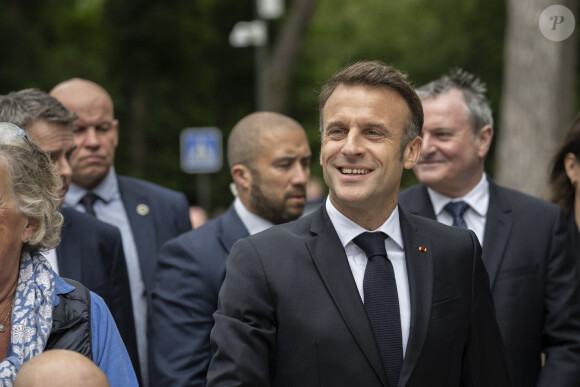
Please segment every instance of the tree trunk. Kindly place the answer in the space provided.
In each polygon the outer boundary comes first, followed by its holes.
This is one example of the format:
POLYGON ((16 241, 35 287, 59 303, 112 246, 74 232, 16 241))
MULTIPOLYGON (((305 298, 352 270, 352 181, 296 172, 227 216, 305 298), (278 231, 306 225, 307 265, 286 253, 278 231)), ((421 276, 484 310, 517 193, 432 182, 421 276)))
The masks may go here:
POLYGON ((267 77, 268 81, 268 97, 266 101, 266 110, 277 111, 275 112, 285 113, 287 107, 288 91, 288 87, 299 53, 301 47, 311 19, 317 4, 317 0, 294 0, 293 4, 288 13, 272 51, 272 55, 269 62, 267 77))
MULTIPOLYGON (((576 43, 577 31, 564 41, 552 41, 543 36, 539 28, 540 13, 554 2, 547 0, 508 0, 503 89, 501 101, 501 114, 499 122, 496 163, 496 179, 499 183, 535 196, 543 197, 547 184, 547 172, 551 157, 563 139, 563 133, 574 114, 576 43)), ((563 0, 558 3, 569 8, 576 17, 577 0, 563 0)))

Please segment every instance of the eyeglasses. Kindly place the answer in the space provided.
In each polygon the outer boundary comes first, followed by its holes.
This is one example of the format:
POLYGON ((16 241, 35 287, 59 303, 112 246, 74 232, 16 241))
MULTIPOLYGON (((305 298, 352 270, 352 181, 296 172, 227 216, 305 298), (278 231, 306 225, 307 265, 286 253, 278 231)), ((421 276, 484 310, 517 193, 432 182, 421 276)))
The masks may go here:
POLYGON ((17 126, 11 123, 7 122, 0 122, 0 144, 10 144, 16 142, 21 136, 28 143, 27 135, 26 137, 26 132, 17 126))

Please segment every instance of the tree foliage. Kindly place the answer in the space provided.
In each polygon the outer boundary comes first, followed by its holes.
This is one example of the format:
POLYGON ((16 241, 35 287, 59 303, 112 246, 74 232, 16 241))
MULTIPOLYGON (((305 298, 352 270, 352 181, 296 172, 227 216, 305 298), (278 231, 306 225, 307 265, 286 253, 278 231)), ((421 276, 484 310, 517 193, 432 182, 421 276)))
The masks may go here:
MULTIPOLYGON (((234 23, 254 19, 254 0, 168 0, 161 2, 138 0, 6 0, 0 15, 0 32, 4 38, 3 59, 0 63, 0 85, 3 93, 27 87, 38 87, 47 91, 60 81, 77 76, 93 80, 109 90, 115 102, 116 116, 120 122, 120 142, 117 152, 116 167, 119 172, 144 178, 186 193, 192 204, 200 201, 195 177, 181 172, 179 165, 179 133, 183 128, 213 126, 223 129, 224 141, 235 122, 255 109, 254 48, 232 48, 227 40, 234 23)), ((506 7, 505 0, 443 0, 435 2, 424 0, 389 1, 385 0, 318 0, 307 28, 291 42, 296 48, 295 65, 284 71, 287 78, 285 112, 301 121, 307 130, 313 152, 313 175, 322 174, 317 161, 319 147, 317 95, 321 85, 332 73, 357 60, 380 59, 406 72, 414 85, 421 85, 456 67, 461 67, 477 75, 488 84, 489 96, 497 113, 501 88, 506 7)), ((225 169, 209 176, 213 208, 223 208, 232 201, 229 172, 225 169)), ((270 42, 277 42, 288 15, 269 23, 270 42)), ((305 0, 285 0, 288 9, 305 0)), ((414 181, 413 173, 407 173, 404 185, 414 181)), ((488 166, 493 170, 493 153, 488 166)))

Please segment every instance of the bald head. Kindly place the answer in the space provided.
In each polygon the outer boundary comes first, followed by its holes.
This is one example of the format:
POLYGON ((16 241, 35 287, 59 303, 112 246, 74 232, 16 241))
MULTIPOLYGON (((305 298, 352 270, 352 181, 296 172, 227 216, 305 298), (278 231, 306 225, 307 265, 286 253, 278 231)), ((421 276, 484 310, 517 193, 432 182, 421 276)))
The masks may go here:
POLYGON ((25 363, 18 373, 14 383, 14 387, 42 387, 59 386, 82 387, 111 387, 104 373, 90 360, 84 356, 74 351, 59 349, 44 352, 25 363))
POLYGON ((68 109, 76 114, 77 118, 74 122, 74 139, 77 149, 72 155, 70 161, 73 171, 72 182, 88 190, 92 190, 102 182, 109 172, 114 163, 114 156, 118 141, 118 123, 114 116, 113 102, 108 92, 103 88, 94 82, 78 78, 73 78, 57 85, 51 90, 50 95, 55 98, 68 109))
POLYGON ((291 118, 281 114, 272 112, 257 112, 248 115, 241 119, 234 127, 228 138, 227 153, 228 161, 230 169, 235 164, 249 165, 261 154, 265 151, 263 142, 260 138, 267 132, 290 130, 304 130, 298 122, 291 118))
POLYGON ((112 98, 106 90, 96 83, 91 81, 79 78, 72 78, 58 84, 51 90, 49 94, 58 100, 71 111, 76 111, 71 107, 81 107, 86 108, 87 106, 104 105, 109 109, 112 115, 114 110, 112 98))
POLYGON ((304 209, 306 186, 310 173, 311 152, 306 134, 301 125, 293 119, 278 113, 268 112, 257 112, 243 118, 234 127, 228 139, 228 158, 231 174, 236 186, 237 196, 248 210, 258 216, 274 224, 280 224, 298 218, 304 209))

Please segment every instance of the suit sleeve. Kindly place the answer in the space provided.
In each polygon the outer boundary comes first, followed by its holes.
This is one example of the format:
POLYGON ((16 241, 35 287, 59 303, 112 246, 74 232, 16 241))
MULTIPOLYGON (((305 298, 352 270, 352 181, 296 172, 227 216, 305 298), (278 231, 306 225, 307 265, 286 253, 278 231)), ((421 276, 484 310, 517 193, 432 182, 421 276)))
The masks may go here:
POLYGON ((150 379, 153 386, 205 386, 205 378, 212 354, 209 340, 209 336, 213 323, 213 314, 216 308, 219 289, 223 275, 215 275, 211 270, 212 266, 211 256, 202 257, 196 246, 190 246, 194 241, 177 238, 167 242, 162 248, 159 257, 154 290, 150 323, 150 379))
POLYGON ((560 211, 554 223, 549 256, 546 272, 545 319, 543 334, 543 351, 546 357, 546 361, 539 378, 538 386, 551 386, 556 385, 567 386, 580 385, 580 298, 578 273, 573 251, 569 250, 566 246, 570 246, 569 235, 563 213, 560 211))
POLYGON ((192 229, 191 220, 189 216, 189 204, 184 194, 179 193, 176 201, 175 202, 176 225, 178 232, 176 236, 192 229))
POLYGON ((462 386, 511 386, 504 346, 496 319, 495 308, 491 294, 489 278, 481 257, 481 247, 474 233, 469 231, 474 245, 474 252, 472 282, 472 289, 471 318, 469 335, 462 367, 462 386))
POLYGON ((244 239, 237 242, 232 249, 226 268, 226 277, 219 295, 218 309, 214 315, 215 325, 211 333, 211 343, 214 354, 208 371, 207 386, 241 386, 256 387, 269 386, 270 367, 274 354, 277 325, 273 297, 269 290, 268 281, 259 256, 249 239, 244 239))

